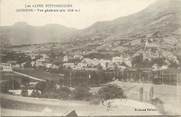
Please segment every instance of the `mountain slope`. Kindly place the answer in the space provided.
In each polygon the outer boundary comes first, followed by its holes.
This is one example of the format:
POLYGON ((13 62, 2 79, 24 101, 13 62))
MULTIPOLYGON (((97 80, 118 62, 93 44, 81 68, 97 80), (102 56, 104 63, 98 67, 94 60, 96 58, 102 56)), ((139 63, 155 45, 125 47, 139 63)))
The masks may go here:
POLYGON ((4 39, 9 40, 9 42, 13 45, 31 44, 36 44, 52 42, 60 42, 67 39, 69 35, 75 31, 75 29, 68 28, 60 25, 55 24, 51 24, 43 26, 37 27, 31 26, 23 22, 19 22, 11 26, 7 26, 1 27, 0 32, 1 37, 3 36, 4 39))
POLYGON ((151 5, 147 8, 140 12, 126 17, 121 17, 112 21, 102 22, 98 22, 94 24, 86 29, 79 32, 75 37, 76 39, 89 38, 93 38, 98 36, 107 37, 113 36, 116 37, 115 35, 119 36, 120 35, 124 35, 142 33, 149 33, 153 31, 159 31, 165 34, 166 33, 171 33, 180 28, 181 21, 179 16, 181 15, 181 9, 180 4, 181 6, 181 1, 179 0, 158 0, 157 2, 151 5))
POLYGON ((72 41, 72 43, 76 43, 74 45, 75 47, 77 43, 78 50, 79 49, 83 46, 82 49, 93 50, 117 50, 120 52, 123 50, 128 50, 127 45, 131 44, 133 46, 133 50, 129 50, 133 52, 138 49, 142 46, 141 39, 146 40, 149 38, 153 38, 154 39, 156 44, 162 48, 162 46, 167 46, 173 48, 174 48, 175 43, 177 47, 179 47, 181 43, 180 35, 181 29, 181 0, 156 0, 158 1, 154 3, 145 9, 135 14, 129 16, 123 17, 121 17, 112 21, 98 22, 87 28, 76 33, 71 37, 72 41), (116 49, 116 48, 120 48, 121 49, 116 49), (89 46, 92 45, 92 47, 89 46))

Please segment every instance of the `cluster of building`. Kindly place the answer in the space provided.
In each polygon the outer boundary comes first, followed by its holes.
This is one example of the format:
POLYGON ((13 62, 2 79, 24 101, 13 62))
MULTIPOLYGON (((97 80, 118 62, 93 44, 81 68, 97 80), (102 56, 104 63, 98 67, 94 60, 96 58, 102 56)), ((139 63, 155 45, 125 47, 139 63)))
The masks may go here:
POLYGON ((60 67, 56 65, 52 63, 51 64, 50 57, 46 54, 34 54, 32 53, 27 55, 30 56, 31 60, 30 65, 33 67, 43 67, 48 68, 57 69, 60 67))
MULTIPOLYGON (((68 55, 64 55, 59 61, 60 64, 61 62, 61 67, 63 66, 65 68, 69 68, 73 70, 92 70, 94 71, 100 68, 104 70, 114 70, 115 68, 124 69, 127 67, 132 67, 131 60, 131 58, 129 57, 117 56, 112 58, 112 60, 101 59, 93 58, 94 59, 89 58, 85 58, 81 55, 74 55, 72 56, 68 55)), ((60 65, 54 64, 54 63, 50 61, 50 57, 46 54, 32 54, 28 56, 30 56, 32 61, 31 62, 31 66, 34 67, 43 67, 53 69, 59 69, 60 65), (39 56, 38 58, 36 57, 39 56)))
POLYGON ((102 68, 100 69, 107 70, 114 70, 115 68, 124 69, 127 67, 132 67, 131 60, 129 57, 123 58, 125 57, 119 56, 115 57, 113 57, 112 60, 99 59, 95 58, 92 59, 88 58, 82 58, 80 62, 76 63, 72 62, 67 62, 63 63, 63 66, 66 68, 70 68, 74 70, 96 70, 102 68))
MULTIPOLYGON (((30 67, 43 67, 47 69, 54 69, 58 70, 60 67, 67 68, 74 70, 88 70, 95 71, 99 69, 106 70, 114 70, 116 69, 123 70, 127 68, 131 68, 133 67, 132 63, 132 59, 130 56, 126 55, 115 56, 110 59, 101 59, 84 57, 84 56, 76 54, 77 55, 72 55, 56 56, 56 58, 54 58, 51 56, 47 54, 43 53, 44 54, 30 53, 25 53, 27 54, 25 55, 30 57, 30 61, 26 61, 22 63, 17 64, 15 60, 13 63, 14 64, 8 63, 1 64, 1 69, 4 69, 4 71, 12 71, 12 68, 17 67, 21 67, 23 68, 28 63, 30 67)), ((147 50, 145 54, 143 51, 139 51, 141 52, 137 52, 134 56, 137 56, 142 53, 144 55, 143 58, 147 59, 146 57, 150 58, 151 59, 152 58, 147 56, 154 52, 148 51, 147 50)), ((161 66, 164 68, 159 68, 159 66, 155 64, 155 65, 152 66, 154 70, 163 69, 167 69, 168 67, 168 65, 161 66)), ((159 54, 160 53, 156 52, 154 58, 156 55, 156 59, 159 55, 159 54)), ((172 58, 174 57, 170 57, 168 58, 172 58)), ((178 61, 175 62, 178 63, 178 61)), ((150 61, 152 60, 148 60, 150 61)))

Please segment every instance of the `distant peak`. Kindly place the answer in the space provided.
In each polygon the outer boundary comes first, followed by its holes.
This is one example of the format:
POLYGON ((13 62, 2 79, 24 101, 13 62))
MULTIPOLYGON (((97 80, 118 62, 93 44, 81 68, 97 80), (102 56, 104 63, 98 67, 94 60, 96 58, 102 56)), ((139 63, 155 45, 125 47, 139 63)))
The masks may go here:
POLYGON ((17 24, 19 26, 24 25, 28 25, 28 23, 24 22, 18 22, 14 23, 15 27, 17 24))
POLYGON ((44 26, 62 26, 64 25, 56 24, 47 24, 44 26))
POLYGON ((168 4, 166 5, 171 4, 176 4, 181 2, 181 0, 156 0, 155 4, 156 3, 159 4, 157 3, 162 4, 168 4))

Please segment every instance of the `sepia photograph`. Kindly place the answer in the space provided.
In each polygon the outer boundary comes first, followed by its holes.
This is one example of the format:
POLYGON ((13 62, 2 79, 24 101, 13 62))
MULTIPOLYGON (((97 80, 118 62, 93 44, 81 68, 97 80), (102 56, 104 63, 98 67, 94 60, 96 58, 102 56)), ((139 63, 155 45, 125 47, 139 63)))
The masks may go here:
POLYGON ((0 0, 0 116, 31 116, 84 117, 128 117, 133 116, 140 117, 153 116, 162 117, 177 117, 181 116, 181 0, 0 0))

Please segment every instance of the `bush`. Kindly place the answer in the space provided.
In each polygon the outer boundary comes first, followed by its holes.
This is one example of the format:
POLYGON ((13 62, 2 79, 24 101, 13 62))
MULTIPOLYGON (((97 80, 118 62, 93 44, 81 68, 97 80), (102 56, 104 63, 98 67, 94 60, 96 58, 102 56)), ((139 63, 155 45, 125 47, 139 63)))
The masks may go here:
POLYGON ((56 86, 55 88, 56 83, 52 81, 48 81, 44 82, 40 82, 36 84, 35 89, 39 90, 43 93, 48 91, 49 92, 55 92, 56 90, 56 86))
POLYGON ((54 92, 49 91, 45 92, 40 96, 44 98, 57 99, 59 98, 59 94, 58 94, 54 92))
POLYGON ((151 99, 151 103, 155 105, 159 104, 163 104, 163 101, 160 99, 156 97, 156 98, 151 99))
POLYGON ((126 98, 126 95, 125 97, 123 89, 119 87, 116 85, 109 85, 107 86, 106 86, 102 88, 98 91, 98 94, 101 99, 106 100, 118 98, 126 98))
POLYGON ((43 91, 40 97, 48 98, 57 99, 69 99, 72 92, 71 91, 68 87, 60 87, 59 89, 55 89, 51 90, 53 89, 48 90, 44 90, 44 93, 43 91))
POLYGON ((28 95, 28 90, 24 89, 22 89, 21 95, 27 97, 28 95))
POLYGON ((41 93, 37 90, 33 90, 31 94, 31 97, 40 97, 41 93))
POLYGON ((1 83, 0 87, 0 91, 3 93, 8 93, 8 90, 13 89, 14 90, 15 88, 15 90, 20 88, 20 83, 15 80, 8 80, 10 81, 6 81, 2 83, 1 83))
POLYGON ((100 104, 101 100, 102 101, 98 95, 93 95, 91 96, 89 102, 90 100, 90 104, 96 105, 100 104))
POLYGON ((73 92, 73 97, 74 99, 83 100, 89 100, 89 98, 92 94, 88 91, 90 90, 88 87, 84 86, 80 86, 76 88, 75 89, 73 92))
POLYGON ((156 98, 151 99, 151 103, 156 106, 156 107, 160 113, 165 114, 167 114, 165 112, 164 103, 161 99, 156 97, 156 98))
POLYGON ((36 90, 41 90, 39 91, 44 92, 47 86, 47 83, 45 82, 38 82, 35 87, 36 90))
POLYGON ((57 95, 58 93, 58 98, 65 99, 71 98, 70 97, 71 93, 72 93, 70 89, 67 87, 61 87, 61 88, 56 90, 57 95))

